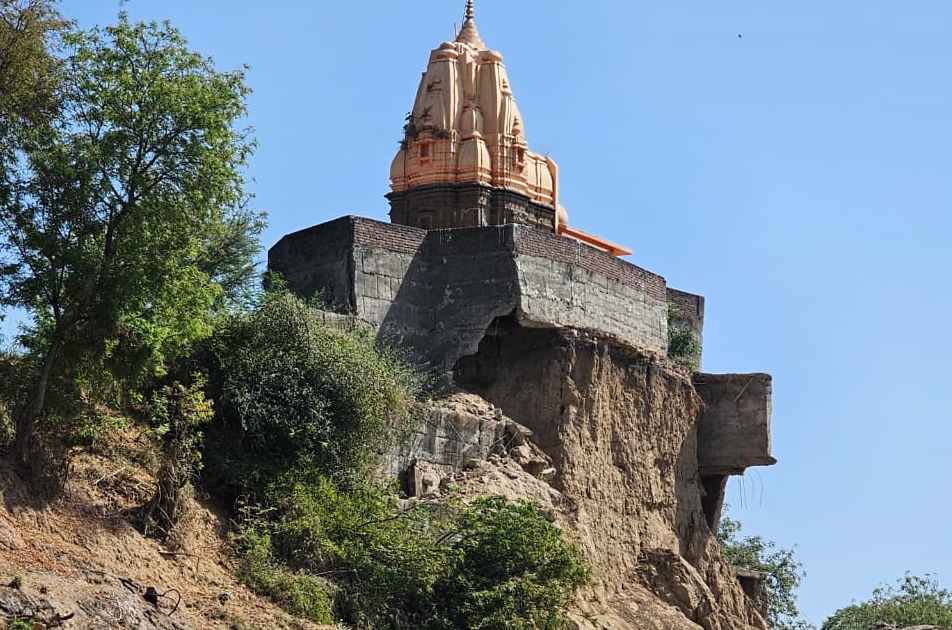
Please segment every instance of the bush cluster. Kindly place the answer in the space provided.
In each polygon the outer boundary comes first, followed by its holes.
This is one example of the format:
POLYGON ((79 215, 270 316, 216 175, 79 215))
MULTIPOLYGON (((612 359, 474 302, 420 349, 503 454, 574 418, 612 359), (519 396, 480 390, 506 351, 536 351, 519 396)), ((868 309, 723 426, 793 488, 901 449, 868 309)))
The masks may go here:
POLYGON ((324 578, 334 601, 330 610, 320 594, 312 595, 319 604, 308 617, 320 622, 341 621, 359 628, 449 630, 456 628, 495 630, 514 628, 553 630, 567 627, 563 611, 589 573, 576 548, 561 538, 561 533, 537 505, 497 497, 481 498, 468 505, 402 507, 383 489, 368 486, 341 491, 325 477, 296 468, 271 485, 265 509, 252 510, 234 540, 242 579, 253 588, 274 598, 292 611, 305 615, 308 609, 287 594, 304 591, 316 575, 324 578))
POLYGON ((213 486, 227 488, 235 496, 252 493, 258 495, 279 475, 300 463, 344 484, 363 477, 367 466, 388 441, 392 432, 409 420, 409 404, 423 381, 390 349, 378 347, 370 330, 359 326, 347 331, 326 325, 317 311, 285 292, 268 295, 259 309, 230 316, 207 343, 199 361, 209 376, 209 396, 216 402, 216 420, 207 432, 208 442, 215 445, 206 455, 207 477, 213 486))
POLYGON ((952 591, 942 588, 934 577, 929 575, 918 576, 907 573, 895 586, 881 586, 875 589, 871 599, 865 602, 852 604, 838 610, 823 623, 821 630, 865 630, 886 625, 898 628, 916 626, 952 627, 952 591))

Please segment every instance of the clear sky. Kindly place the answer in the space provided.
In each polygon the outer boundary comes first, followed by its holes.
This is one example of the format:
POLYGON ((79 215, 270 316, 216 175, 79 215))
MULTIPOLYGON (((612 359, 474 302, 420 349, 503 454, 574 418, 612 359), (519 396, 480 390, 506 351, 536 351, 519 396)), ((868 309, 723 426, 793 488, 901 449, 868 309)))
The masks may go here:
MULTIPOLYGON (((937 574, 945 586, 952 586, 950 458, 952 443, 949 318, 952 232, 952 3, 948 0, 802 0, 779 3, 756 0, 633 2, 598 0, 476 0, 476 21, 484 42, 503 53, 531 149, 553 156, 561 168, 561 198, 575 226, 632 247, 631 261, 666 277, 669 285, 707 296, 704 368, 711 372, 764 371, 774 374, 773 437, 777 466, 752 470, 729 486, 731 513, 746 529, 796 550, 807 571, 799 601, 807 619, 819 625, 834 610, 909 572, 937 574)), ((430 49, 452 37, 463 11, 463 0, 275 0, 130 0, 124 6, 133 19, 168 19, 224 70, 249 63, 251 121, 261 145, 250 168, 259 207, 269 213, 266 248, 284 234, 348 213, 387 219, 388 169, 430 49)), ((119 0, 62 0, 63 12, 86 26, 115 20, 119 0)))

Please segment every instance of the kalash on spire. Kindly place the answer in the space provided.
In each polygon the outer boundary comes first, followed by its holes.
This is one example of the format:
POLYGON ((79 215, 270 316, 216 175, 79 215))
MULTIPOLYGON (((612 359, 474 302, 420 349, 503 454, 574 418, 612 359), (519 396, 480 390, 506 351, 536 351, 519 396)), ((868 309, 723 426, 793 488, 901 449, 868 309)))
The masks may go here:
POLYGON ((404 138, 391 166, 390 221, 426 229, 443 229, 517 223, 548 229, 615 255, 631 254, 628 249, 568 226, 567 212, 558 204, 558 168, 553 160, 529 150, 523 124, 500 53, 486 47, 475 25, 473 0, 467 1, 462 27, 454 41, 446 41, 432 51, 404 129, 404 138))

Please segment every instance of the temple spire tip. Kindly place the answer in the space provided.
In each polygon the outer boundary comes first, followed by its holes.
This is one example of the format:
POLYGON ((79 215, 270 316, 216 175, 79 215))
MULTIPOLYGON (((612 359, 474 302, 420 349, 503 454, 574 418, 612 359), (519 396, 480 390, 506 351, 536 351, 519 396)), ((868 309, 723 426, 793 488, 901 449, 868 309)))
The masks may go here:
POLYGON ((478 34, 474 19, 474 0, 467 0, 463 23, 455 41, 464 43, 478 50, 484 50, 485 46, 478 34))

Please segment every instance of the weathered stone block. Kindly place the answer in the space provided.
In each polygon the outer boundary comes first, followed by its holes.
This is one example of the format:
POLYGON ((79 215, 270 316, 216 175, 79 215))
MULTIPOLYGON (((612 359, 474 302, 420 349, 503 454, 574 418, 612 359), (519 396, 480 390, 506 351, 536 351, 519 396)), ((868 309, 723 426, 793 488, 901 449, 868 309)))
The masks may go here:
POLYGON ((771 456, 770 429, 772 376, 763 373, 741 374, 715 374, 696 373, 693 378, 694 386, 704 403, 698 424, 698 455, 699 471, 701 475, 740 474, 749 466, 773 465, 777 461, 771 456))

